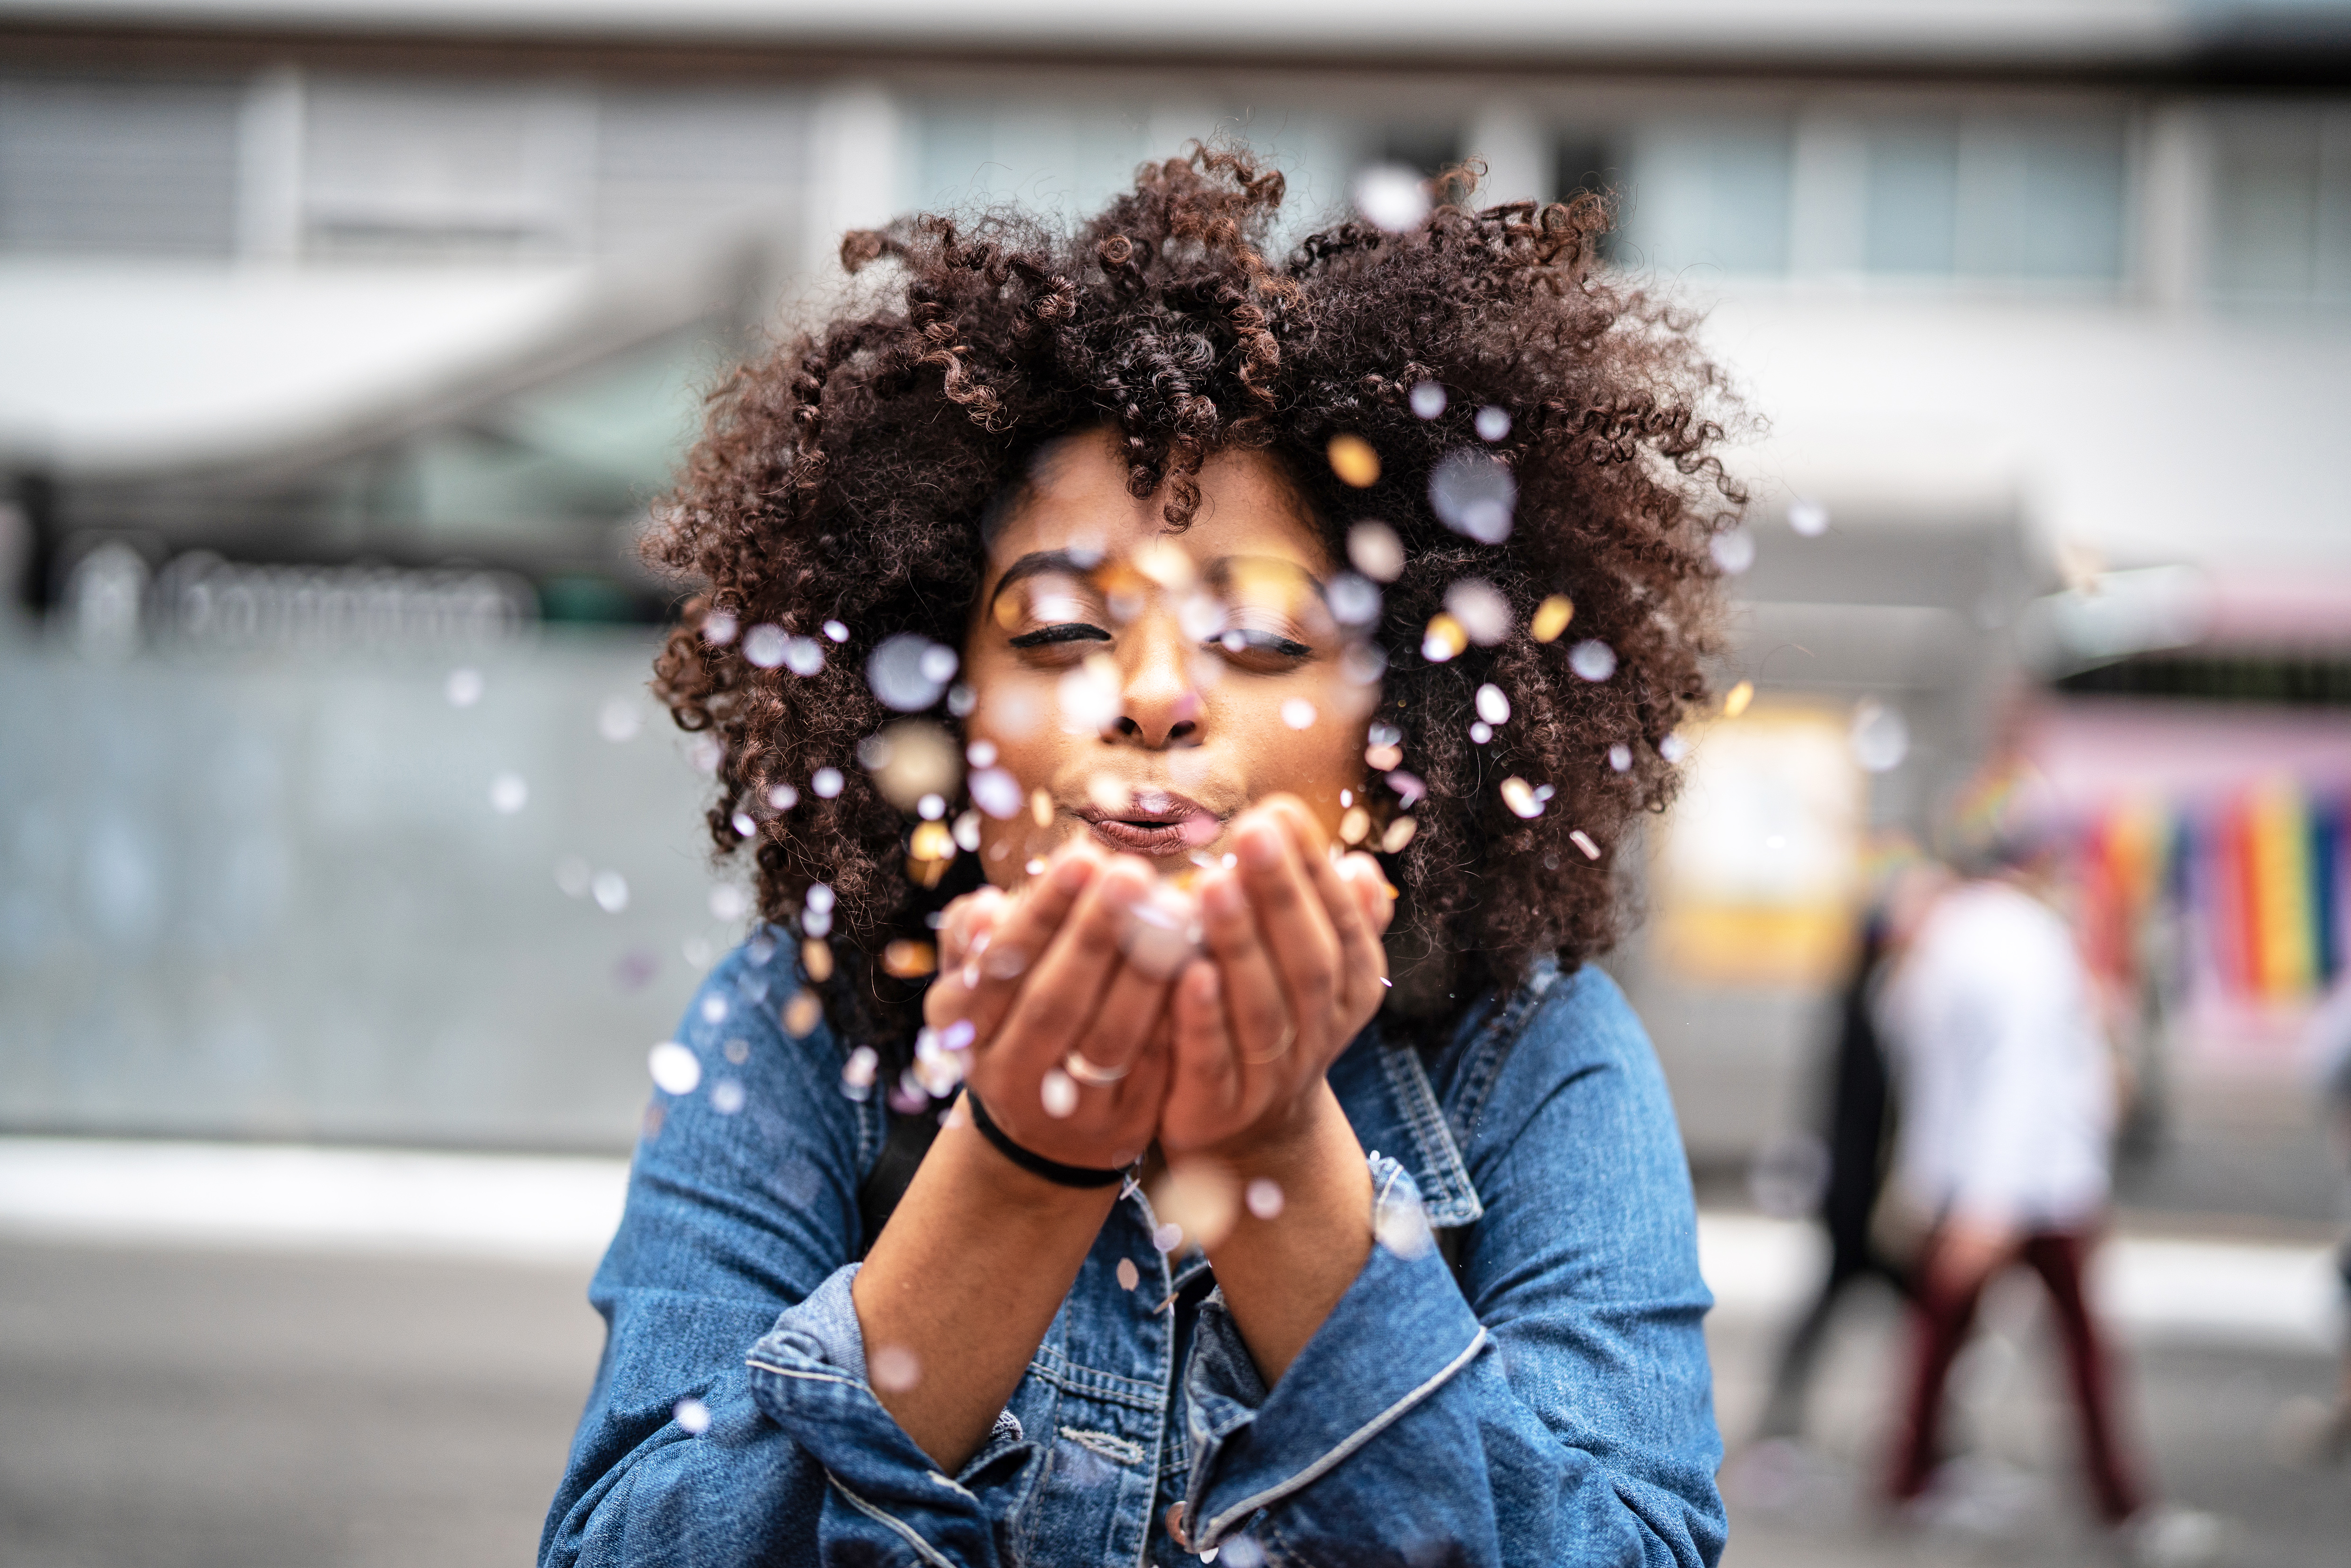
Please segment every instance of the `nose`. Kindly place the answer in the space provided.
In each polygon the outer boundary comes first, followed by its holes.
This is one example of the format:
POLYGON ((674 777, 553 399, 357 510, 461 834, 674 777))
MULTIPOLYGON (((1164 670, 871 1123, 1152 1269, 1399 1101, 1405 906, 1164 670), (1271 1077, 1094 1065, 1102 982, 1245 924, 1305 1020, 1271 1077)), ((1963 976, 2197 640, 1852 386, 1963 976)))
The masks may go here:
POLYGON ((1153 614, 1140 619, 1129 628, 1123 653, 1120 712, 1103 737, 1104 741, 1123 740, 1155 749, 1198 743, 1202 703, 1189 672, 1190 649, 1170 616, 1153 614))

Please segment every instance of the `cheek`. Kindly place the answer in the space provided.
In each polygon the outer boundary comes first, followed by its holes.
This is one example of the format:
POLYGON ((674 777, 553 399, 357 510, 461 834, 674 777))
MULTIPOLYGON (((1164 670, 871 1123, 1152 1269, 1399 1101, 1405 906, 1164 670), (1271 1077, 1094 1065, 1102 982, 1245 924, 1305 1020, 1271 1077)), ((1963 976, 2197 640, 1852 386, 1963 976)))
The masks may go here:
POLYGON ((1248 739, 1242 748, 1248 758, 1252 800, 1282 791, 1304 800, 1328 827, 1335 827, 1343 810, 1341 792, 1361 793, 1366 774, 1363 755, 1370 718, 1378 693, 1336 681, 1285 683, 1249 701, 1247 712, 1234 715, 1248 739))

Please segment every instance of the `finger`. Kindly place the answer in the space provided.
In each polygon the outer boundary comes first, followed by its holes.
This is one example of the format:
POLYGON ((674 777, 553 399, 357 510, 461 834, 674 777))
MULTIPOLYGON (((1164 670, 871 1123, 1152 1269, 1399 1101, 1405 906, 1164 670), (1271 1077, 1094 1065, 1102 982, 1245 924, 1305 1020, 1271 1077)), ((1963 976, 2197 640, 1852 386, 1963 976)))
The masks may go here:
POLYGON ((985 946, 983 938, 996 927, 1006 913, 1008 901, 1003 890, 989 885, 952 901, 943 913, 939 929, 941 971, 957 970, 974 956, 975 944, 985 946))
POLYGON ((1247 890, 1237 873, 1219 868, 1207 874, 1198 888, 1206 942, 1219 968, 1225 1016, 1239 1067, 1270 1066, 1284 1051, 1284 1037, 1294 1028, 1274 957, 1262 940, 1247 890))
POLYGON ((1132 927, 1122 936, 1123 957, 1114 967, 1092 1016, 1078 1034, 1065 1065, 1073 1058, 1080 1059, 1070 1073, 1082 1086, 1112 1088, 1098 1079, 1114 1073, 1122 1081, 1116 1087, 1123 1092, 1123 1080, 1165 1020, 1167 998, 1174 974, 1169 964, 1137 962, 1132 927))
POLYGON ((945 976, 933 987, 942 1010, 970 1021, 983 1047, 998 1034, 1007 1013, 1022 990, 1022 978, 1040 954, 1047 950, 1082 894, 1099 874, 1103 858, 1090 845, 1079 841, 1058 853, 1044 873, 1031 880, 1019 899, 1008 899, 1003 915, 984 947, 954 974, 945 976))
POLYGON ((1218 964, 1202 958, 1189 965, 1176 982, 1171 1001, 1171 1041, 1173 1060, 1168 1088, 1171 1111, 1181 1111, 1183 1124, 1175 1129, 1182 1138, 1198 1139, 1205 1124, 1230 1113, 1238 1102, 1241 1087, 1240 1072, 1224 1009, 1218 964))
POLYGON ((1282 812, 1252 813, 1235 835, 1238 867, 1262 942, 1270 952, 1288 997, 1292 1019, 1301 1031, 1328 1017, 1338 998, 1339 942, 1282 812))
POLYGON ((997 1037, 1020 1061, 1040 1072, 1060 1063, 1097 1012, 1099 1003, 1121 961, 1121 936, 1133 905, 1150 892, 1155 879, 1148 868, 1132 857, 1119 856, 1106 863, 1080 895, 1034 967, 999 1027, 997 1037))
POLYGON ((1368 857, 1358 854, 1334 863, 1328 856, 1310 857, 1305 865, 1329 917, 1338 944, 1337 994, 1350 1019, 1366 1015, 1366 1003, 1376 1005, 1380 979, 1384 974, 1384 955, 1376 928, 1367 915, 1361 890, 1362 864, 1368 857))

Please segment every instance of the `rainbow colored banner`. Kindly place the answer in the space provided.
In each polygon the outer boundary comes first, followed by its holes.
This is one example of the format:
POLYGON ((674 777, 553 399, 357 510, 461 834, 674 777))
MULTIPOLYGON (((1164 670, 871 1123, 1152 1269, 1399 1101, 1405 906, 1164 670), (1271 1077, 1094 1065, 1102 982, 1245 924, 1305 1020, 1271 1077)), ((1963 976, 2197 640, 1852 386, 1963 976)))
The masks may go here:
POLYGON ((2149 916, 2168 908, 2184 916, 2181 934, 2192 950, 2179 956, 2233 998, 2262 1004, 2306 1000, 2351 963, 2345 926, 2346 892, 2351 892, 2351 794, 2317 795, 2290 779, 2265 779, 2217 802, 2182 809, 2146 800, 2117 803, 2086 824, 2077 845, 2083 935, 2091 961, 2109 976, 2133 976, 2139 967, 2139 939, 2149 916))

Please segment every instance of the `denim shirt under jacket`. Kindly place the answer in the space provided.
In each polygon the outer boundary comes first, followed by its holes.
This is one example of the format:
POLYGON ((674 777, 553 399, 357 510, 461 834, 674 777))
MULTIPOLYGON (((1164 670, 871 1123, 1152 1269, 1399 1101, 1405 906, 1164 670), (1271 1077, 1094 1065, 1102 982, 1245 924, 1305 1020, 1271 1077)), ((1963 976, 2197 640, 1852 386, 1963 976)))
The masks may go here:
POLYGON ((824 1029, 796 1041, 776 1021, 797 986, 789 940, 737 950, 707 979, 680 1036, 704 1067, 697 1090, 659 1103, 635 1156, 623 1221, 590 1291, 609 1328, 604 1354, 540 1547, 543 1564, 1714 1564, 1725 1540, 1693 1201, 1667 1090, 1638 1019, 1604 973, 1542 966, 1517 993, 1475 1005, 1440 1051, 1420 1053, 1375 1023, 1332 1068, 1331 1082, 1373 1163, 1379 1241, 1358 1278, 1277 1385, 1265 1386, 1196 1250, 1161 1258, 1147 1197, 1127 1186, 988 1442, 954 1476, 940 1472, 873 1396, 850 1291, 860 1240, 856 1192, 884 1145, 886 1109, 841 1092, 846 1047, 824 1029), (1428 1227, 1458 1228, 1458 1273, 1428 1241, 1428 1227), (1188 1550, 1166 1527, 1181 1501, 1188 1550), (1141 1270, 1138 1289, 1120 1288, 1122 1260, 1141 1270))

